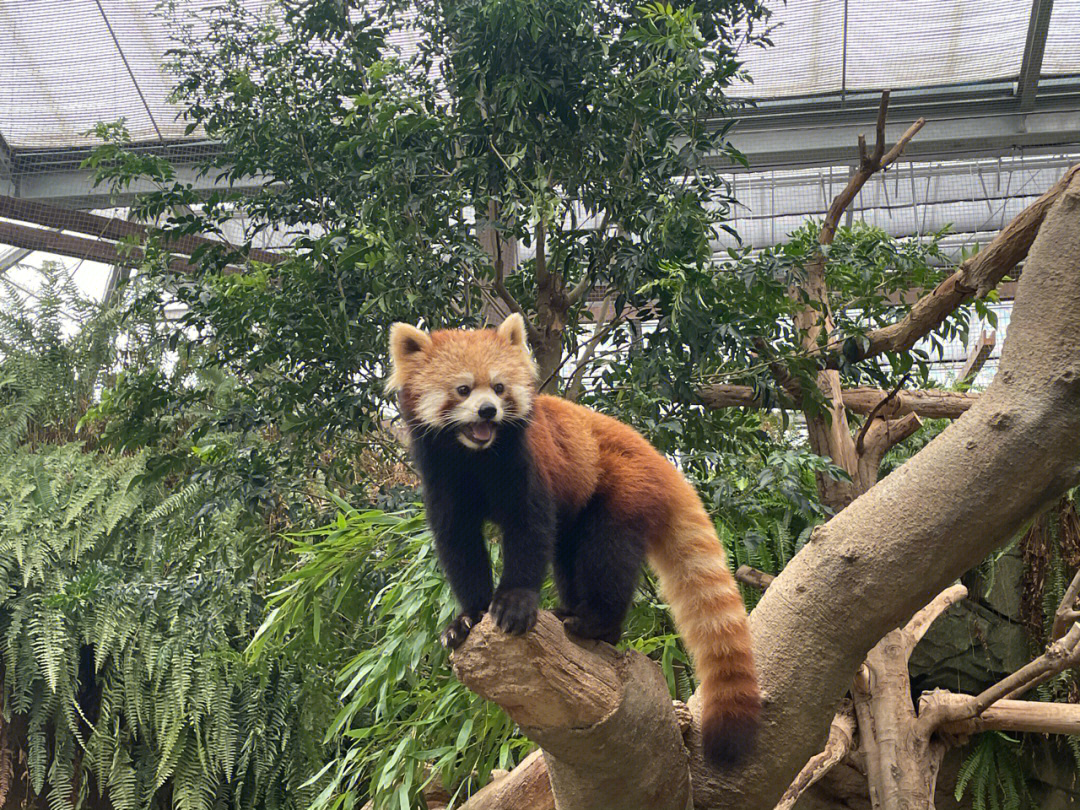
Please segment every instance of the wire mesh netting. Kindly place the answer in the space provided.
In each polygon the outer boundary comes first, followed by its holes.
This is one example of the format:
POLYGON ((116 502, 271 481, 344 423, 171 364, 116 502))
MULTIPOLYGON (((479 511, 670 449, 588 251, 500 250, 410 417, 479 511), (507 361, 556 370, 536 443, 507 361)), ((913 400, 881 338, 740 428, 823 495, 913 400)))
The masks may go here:
POLYGON ((1042 67, 1042 75, 1049 76, 1075 75, 1080 72, 1080 0, 1059 0, 1053 4, 1042 67))
MULTIPOLYGON (((754 84, 735 88, 735 95, 769 99, 858 91, 942 86, 1016 78, 1020 72, 1031 8, 1031 3, 1003 0, 974 3, 964 0, 910 0, 902 3, 831 0, 824 2, 793 2, 773 7, 774 48, 748 50, 745 62, 754 84)), ((1069 54, 1061 53, 1061 72, 1080 72, 1080 54, 1074 50, 1069 54)), ((1069 16, 1066 11, 1053 21, 1054 26, 1069 16)))

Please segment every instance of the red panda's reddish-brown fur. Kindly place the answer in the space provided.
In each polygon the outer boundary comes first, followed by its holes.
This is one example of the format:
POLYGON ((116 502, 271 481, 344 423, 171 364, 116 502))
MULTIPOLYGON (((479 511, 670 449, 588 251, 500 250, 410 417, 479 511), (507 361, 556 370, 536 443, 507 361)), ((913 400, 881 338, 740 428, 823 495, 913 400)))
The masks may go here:
POLYGON ((663 595, 671 608, 677 626, 693 656, 702 692, 702 733, 706 756, 710 761, 739 759, 739 747, 751 744, 760 709, 760 698, 745 607, 712 523, 697 494, 680 472, 633 429, 615 419, 555 397, 538 395, 527 438, 535 459, 559 500, 580 504, 598 492, 607 498, 614 508, 647 525, 647 558, 660 580, 663 595), (718 753, 717 748, 734 750, 718 753))
MULTIPOLYGON (((761 706, 746 612, 721 544, 697 493, 670 461, 657 452, 635 429, 607 416, 556 397, 536 395, 535 372, 519 316, 512 316, 498 330, 446 330, 428 334, 405 324, 396 325, 391 335, 393 370, 390 386, 398 392, 411 435, 438 546, 441 536, 454 531, 447 526, 444 513, 454 507, 445 497, 446 477, 472 474, 464 471, 470 460, 511 456, 515 452, 497 443, 470 453, 452 440, 441 450, 434 445, 440 433, 450 433, 475 419, 473 398, 484 395, 502 410, 492 423, 499 436, 523 429, 522 458, 535 467, 533 472, 557 507, 560 522, 544 530, 559 538, 574 532, 574 517, 597 505, 612 519, 601 526, 627 527, 628 533, 644 539, 644 554, 658 576, 676 624, 696 662, 696 672, 701 683, 702 733, 705 758, 717 764, 736 762, 752 743, 761 706)), ((468 572, 447 570, 463 608, 463 623, 447 630, 454 643, 461 643, 479 610, 488 608, 467 592, 486 587, 469 581, 468 572)), ((469 543, 468 538, 441 537, 440 560, 469 543)), ((543 554, 540 534, 528 540, 543 554)), ((502 585, 496 590, 490 610, 496 610, 502 585)), ((626 564, 622 559, 610 559, 612 569, 626 564)), ((527 621, 516 625, 519 632, 531 626, 527 621)), ((640 560, 627 549, 626 560, 640 560)))

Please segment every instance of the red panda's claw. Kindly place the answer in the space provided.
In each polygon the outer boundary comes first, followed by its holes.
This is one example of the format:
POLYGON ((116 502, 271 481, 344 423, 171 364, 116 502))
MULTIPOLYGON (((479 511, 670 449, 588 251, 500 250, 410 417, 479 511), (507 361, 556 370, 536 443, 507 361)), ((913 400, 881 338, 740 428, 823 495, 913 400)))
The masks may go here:
POLYGON ((443 647, 449 650, 453 651, 465 641, 476 621, 471 615, 463 614, 457 617, 449 626, 447 626, 440 636, 440 642, 443 647))
POLYGON ((497 626, 504 632, 510 635, 522 635, 530 631, 537 621, 539 598, 538 592, 525 588, 514 588, 503 591, 497 591, 491 603, 489 610, 497 626))

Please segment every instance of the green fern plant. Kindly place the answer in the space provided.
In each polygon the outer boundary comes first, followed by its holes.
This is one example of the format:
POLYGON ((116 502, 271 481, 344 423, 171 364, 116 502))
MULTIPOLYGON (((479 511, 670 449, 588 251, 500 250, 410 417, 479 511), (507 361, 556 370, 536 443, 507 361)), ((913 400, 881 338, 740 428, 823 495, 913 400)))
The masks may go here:
POLYGON ((88 454, 75 444, 29 449, 24 447, 0 461, 0 642, 3 646, 7 712, 27 718, 27 768, 33 792, 46 797, 51 810, 70 810, 78 799, 71 787, 91 772, 117 810, 137 810, 167 789, 178 807, 296 808, 306 806, 317 790, 308 781, 322 761, 321 722, 328 698, 319 668, 281 657, 253 666, 241 654, 263 612, 244 553, 238 505, 195 519, 193 506, 173 511, 167 519, 150 519, 164 492, 159 485, 139 485, 146 458, 88 454))
POLYGON ((1021 753, 1021 742, 1001 732, 988 732, 978 736, 971 752, 961 767, 955 789, 955 798, 959 801, 969 792, 974 810, 1025 810, 1036 807, 1029 790, 1021 753))
POLYGON ((279 656, 253 664, 242 656, 263 613, 262 590, 275 548, 264 528, 253 522, 242 504, 215 491, 212 479, 150 474, 159 460, 155 448, 144 446, 121 454, 97 446, 76 424, 113 373, 136 353, 137 367, 153 368, 161 350, 142 350, 155 336, 153 325, 131 319, 122 326, 116 314, 82 299, 61 265, 45 264, 33 300, 0 277, 0 646, 4 721, 25 728, 25 749, 19 752, 28 799, 41 798, 50 810, 75 810, 101 796, 114 810, 136 810, 166 801, 183 810, 297 810, 307 806, 322 784, 311 779, 327 758, 320 736, 332 696, 326 670, 304 656, 279 656))

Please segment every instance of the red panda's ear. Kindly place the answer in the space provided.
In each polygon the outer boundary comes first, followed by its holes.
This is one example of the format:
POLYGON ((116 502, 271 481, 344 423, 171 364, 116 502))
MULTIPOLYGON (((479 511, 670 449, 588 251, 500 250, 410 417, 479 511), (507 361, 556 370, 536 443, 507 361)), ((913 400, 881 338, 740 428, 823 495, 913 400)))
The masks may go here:
POLYGON ((431 347, 432 342, 429 334, 409 324, 399 322, 392 325, 390 331, 390 350, 392 371, 388 386, 388 390, 394 390, 400 387, 401 381, 402 367, 418 355, 431 347))
POLYGON ((497 330, 499 337, 506 339, 511 345, 523 348, 527 350, 527 337, 524 319, 520 313, 513 313, 504 320, 497 330))

